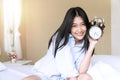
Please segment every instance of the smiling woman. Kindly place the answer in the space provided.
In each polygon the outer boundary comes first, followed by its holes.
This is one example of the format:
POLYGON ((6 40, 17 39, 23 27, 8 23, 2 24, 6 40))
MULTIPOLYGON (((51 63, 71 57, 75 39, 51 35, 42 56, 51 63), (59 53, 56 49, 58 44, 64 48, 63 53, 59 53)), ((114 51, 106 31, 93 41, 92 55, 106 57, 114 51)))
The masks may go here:
POLYGON ((23 57, 30 59, 32 59, 34 63, 35 62, 44 55, 45 55, 47 48, 48 41, 50 37, 58 27, 62 21, 64 16, 64 14, 69 7, 74 6, 80 6, 84 8, 89 14, 90 21, 95 16, 99 16, 105 19, 105 23, 106 27, 104 32, 106 32, 100 41, 99 46, 98 44, 95 50, 95 53, 98 54, 111 54, 111 39, 110 35, 111 31, 110 22, 110 0, 104 0, 103 2, 96 0, 97 1, 92 1, 80 0, 76 1, 70 0, 60 1, 52 0, 54 1, 38 0, 23 0, 23 16, 21 30, 22 35, 21 38, 22 39, 23 57), (104 47, 101 46, 105 45, 104 46, 104 47), (102 3, 102 7, 101 5, 102 3), (94 12, 93 10, 94 8, 94 12), (88 5, 90 6, 87 6, 88 5))
MULTIPOLYGON (((40 58, 45 54, 47 47, 48 41, 50 37, 53 33, 58 27, 63 19, 65 11, 70 7, 73 6, 80 6, 84 8, 89 14, 90 21, 94 16, 99 16, 104 18, 106 22, 104 23, 106 24, 105 33, 101 40, 100 41, 99 46, 98 44, 95 50, 96 55, 97 54, 111 54, 111 27, 110 23, 111 17, 110 19, 111 14, 110 9, 111 8, 110 4, 110 0, 98 1, 99 0, 89 1, 85 0, 77 1, 70 0, 60 1, 52 0, 54 1, 38 0, 22 0, 22 19, 21 22, 19 29, 21 34, 20 39, 21 39, 22 53, 23 58, 25 58, 33 60, 33 62, 37 61, 40 58), (104 46, 104 47, 101 46, 105 45, 104 46), (102 7, 101 5, 102 3, 102 7), (94 12, 93 10, 94 8, 94 12)), ((5 26, 3 26, 3 10, 2 12, 3 7, 3 3, 1 2, 5 1, 8 3, 10 4, 11 2, 11 0, 6 1, 6 0, 0 0, 0 38, 0 45, 2 52, 0 56, 0 60, 3 61, 4 61, 9 57, 7 57, 5 52, 4 51, 4 33, 3 31, 5 26), (1 58, 2 56, 2 60, 1 58), (4 56, 4 60, 3 58, 4 56)), ((115 10, 119 8, 114 9, 115 10)), ((21 16, 19 16, 17 17, 21 17, 21 16)), ((9 9, 10 11, 10 6, 9 9)), ((18 0, 14 0, 16 1, 18 0)), ((18 7, 17 9, 19 9, 18 7)), ((116 40, 118 40, 117 38, 116 40)), ((116 49, 115 51, 117 51, 116 49)))
POLYGON ((3 0, 3 4, 4 16, 4 40, 5 48, 5 52, 8 53, 12 51, 15 51, 17 54, 19 59, 22 58, 21 49, 20 36, 19 29, 21 17, 21 0, 3 0))

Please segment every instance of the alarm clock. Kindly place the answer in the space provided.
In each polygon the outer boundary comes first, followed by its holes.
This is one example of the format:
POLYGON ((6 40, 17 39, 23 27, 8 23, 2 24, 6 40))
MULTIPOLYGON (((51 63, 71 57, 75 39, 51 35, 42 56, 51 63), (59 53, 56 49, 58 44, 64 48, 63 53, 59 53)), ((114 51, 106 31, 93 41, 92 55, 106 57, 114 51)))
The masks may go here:
POLYGON ((90 23, 90 27, 91 26, 89 30, 89 33, 88 33, 90 37, 91 38, 95 40, 98 40, 103 34, 103 29, 105 28, 104 23, 104 19, 95 17, 90 23))

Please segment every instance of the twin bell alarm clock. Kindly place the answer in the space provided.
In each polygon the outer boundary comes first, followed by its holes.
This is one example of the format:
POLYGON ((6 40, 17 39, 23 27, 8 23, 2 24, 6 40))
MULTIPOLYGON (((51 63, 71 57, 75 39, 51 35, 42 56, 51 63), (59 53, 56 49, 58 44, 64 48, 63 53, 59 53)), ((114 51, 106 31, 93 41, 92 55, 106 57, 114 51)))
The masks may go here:
POLYGON ((90 37, 91 38, 95 40, 98 40, 103 34, 103 29, 105 28, 104 23, 104 19, 96 17, 90 22, 90 24, 91 26, 89 30, 89 33, 88 33, 90 37))

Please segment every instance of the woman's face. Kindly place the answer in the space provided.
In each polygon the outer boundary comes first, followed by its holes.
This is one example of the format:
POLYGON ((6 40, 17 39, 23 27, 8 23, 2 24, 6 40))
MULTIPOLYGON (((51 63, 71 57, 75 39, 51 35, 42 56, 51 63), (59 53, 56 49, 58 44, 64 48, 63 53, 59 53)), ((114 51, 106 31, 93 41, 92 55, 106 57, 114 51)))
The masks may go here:
POLYGON ((71 33, 75 39, 75 44, 77 44, 81 42, 84 37, 86 33, 86 29, 87 31, 86 26, 83 20, 80 16, 76 16, 73 21, 73 24, 71 29, 71 33))

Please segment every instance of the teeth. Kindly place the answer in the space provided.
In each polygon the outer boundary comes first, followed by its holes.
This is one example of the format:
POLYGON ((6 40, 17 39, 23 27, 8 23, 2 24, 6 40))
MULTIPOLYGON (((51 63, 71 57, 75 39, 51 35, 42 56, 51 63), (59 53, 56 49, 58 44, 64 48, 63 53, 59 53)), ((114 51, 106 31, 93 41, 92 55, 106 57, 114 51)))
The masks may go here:
POLYGON ((78 33, 76 34, 80 36, 84 34, 85 33, 81 31, 82 32, 78 33))
POLYGON ((78 33, 76 34, 80 36, 83 35, 83 31, 82 33, 78 33))

